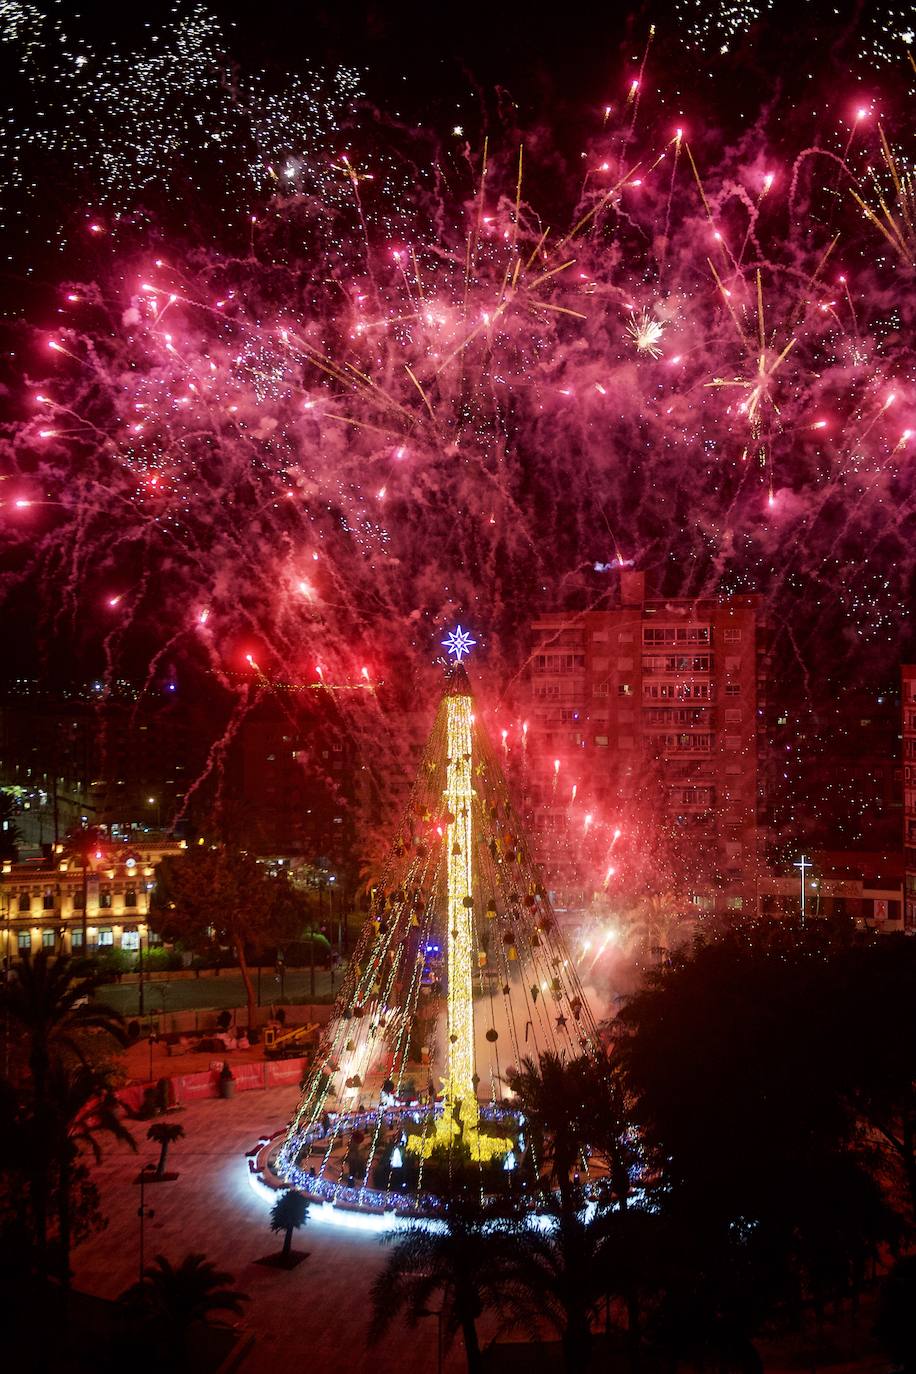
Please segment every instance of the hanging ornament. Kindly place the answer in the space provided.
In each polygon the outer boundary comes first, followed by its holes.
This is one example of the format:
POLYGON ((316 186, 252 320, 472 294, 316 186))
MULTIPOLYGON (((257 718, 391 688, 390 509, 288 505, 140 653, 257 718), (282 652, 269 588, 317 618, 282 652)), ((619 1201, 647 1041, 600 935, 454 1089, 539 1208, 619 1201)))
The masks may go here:
POLYGON ((345 1052, 353 1052, 355 1048, 355 1042, 352 1040, 348 1040, 345 1044, 345 1052))
POLYGON ((570 1002, 570 1008, 576 1020, 580 1018, 582 1007, 581 999, 577 997, 570 1002))
POLYGON ((486 909, 486 917, 492 919, 496 917, 497 913, 497 909, 495 900, 491 898, 488 902, 486 909))
POLYGON ((495 1028, 492 1027, 486 1031, 485 1037, 488 1042, 495 1043, 498 1039, 498 1033, 495 1028))
POLYGON ((567 1018, 561 1014, 556 1019, 556 1025, 558 1030, 562 1030, 566 1028, 567 1022, 567 1018))
POLYGON ((481 949, 478 953, 478 965, 481 969, 486 966, 488 957, 486 952, 481 949))
POLYGON ((535 983, 530 989, 533 1003, 536 1002, 541 990, 539 988, 535 983))
POLYGON ((452 1033, 449 1037, 450 1043, 455 1044, 458 1040, 458 1036, 456 1033, 452 1033))
POLYGON ((517 960, 517 951, 514 944, 509 946, 507 956, 510 961, 514 961, 517 960))
POLYGON ((472 896, 467 896, 463 898, 463 905, 466 909, 471 910, 474 904, 472 896))
POLYGON ((511 990, 510 985, 507 983, 503 985, 502 990, 503 995, 507 996, 510 995, 511 990))

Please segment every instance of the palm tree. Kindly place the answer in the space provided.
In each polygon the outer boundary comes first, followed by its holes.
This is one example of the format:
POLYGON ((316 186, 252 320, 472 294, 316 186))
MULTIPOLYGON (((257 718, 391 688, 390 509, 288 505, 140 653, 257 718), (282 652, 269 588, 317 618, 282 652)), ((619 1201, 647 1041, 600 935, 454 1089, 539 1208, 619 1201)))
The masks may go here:
POLYGON ((218 1269, 200 1253, 189 1253, 177 1266, 158 1254, 152 1264, 145 1269, 142 1280, 123 1293, 120 1300, 147 1322, 150 1332, 167 1350, 172 1364, 182 1362, 186 1354, 189 1329, 194 1322, 206 1323, 214 1313, 225 1312, 240 1315, 247 1295, 230 1287, 234 1276, 218 1269))
POLYGON ((601 1279, 601 1255, 603 1228, 597 1220, 587 1221, 583 1212, 560 1206, 550 1212, 551 1230, 527 1228, 516 1236, 516 1251, 512 1267, 517 1311, 547 1322, 560 1336, 567 1370, 578 1371, 587 1367, 591 1346, 591 1320, 605 1292, 601 1279))
POLYGON ((614 1063, 600 1055, 595 1059, 583 1056, 570 1066, 584 1102, 581 1124, 585 1144, 593 1155, 603 1160, 607 1168, 610 1199, 623 1210, 627 1207, 631 1186, 631 1173, 638 1160, 635 1131, 628 1098, 621 1074, 614 1063))
POLYGON ((86 963, 42 949, 31 960, 18 962, 0 993, 0 1005, 7 1018, 15 1025, 27 1050, 32 1092, 37 1103, 45 1101, 47 1080, 53 1058, 68 1056, 87 1063, 90 1040, 95 1035, 122 1045, 128 1040, 123 1016, 105 1004, 93 1002, 91 998, 100 981, 98 976, 88 972, 86 963))
POLYGON ((880 1292, 875 1333, 883 1349, 904 1374, 913 1374, 916 1369, 916 1325, 912 1316, 916 1308, 916 1255, 898 1259, 885 1279, 880 1292))
MULTIPOLYGON (((75 1168, 82 1150, 89 1149, 97 1164, 101 1159, 102 1153, 99 1137, 106 1134, 136 1149, 133 1137, 123 1123, 121 1106, 115 1096, 109 1074, 84 1063, 70 1068, 57 1061, 52 1066, 48 1080, 48 1098, 44 1108, 43 1134, 47 1161, 57 1168, 57 1197, 60 1279, 66 1284, 71 1276, 69 1260, 72 1240, 72 1194, 75 1168)), ((47 1188, 47 1176, 38 1185, 47 1188)))
POLYGON ((293 1232, 303 1226, 308 1218, 309 1204, 303 1194, 293 1189, 289 1189, 280 1195, 271 1210, 270 1225, 272 1232, 285 1232, 281 1258, 284 1263, 288 1263, 290 1258, 293 1232))
POLYGON ((479 1174, 472 1169, 466 1177, 456 1176, 456 1184, 440 1217, 382 1237, 384 1243, 393 1245, 388 1261, 373 1283, 371 1291, 373 1314, 369 1331, 370 1343, 379 1339, 402 1309, 411 1325, 428 1312, 432 1296, 441 1293, 442 1335, 449 1342, 461 1330, 470 1374, 477 1374, 484 1366, 475 1322, 486 1306, 501 1306, 508 1289, 509 1262, 513 1240, 512 1226, 505 1213, 500 1214, 481 1201, 479 1174))
POLYGON ((151 1124, 147 1132, 147 1138, 160 1145, 160 1156, 156 1170, 156 1177, 160 1179, 164 1176, 167 1157, 170 1144, 184 1137, 185 1131, 182 1125, 176 1123, 156 1122, 151 1124))
POLYGON ((586 1118, 589 1108, 586 1095, 585 1072, 579 1059, 570 1063, 553 1051, 541 1053, 536 1063, 530 1056, 523 1059, 519 1068, 507 1073, 507 1082, 517 1098, 517 1105, 527 1119, 537 1152, 550 1169, 550 1175, 560 1192, 564 1205, 570 1201, 571 1179, 587 1143, 586 1118))
POLYGON ((88 949, 88 875, 91 858, 100 852, 100 847, 107 842, 107 834, 98 826, 73 825, 64 837, 63 856, 66 860, 74 859, 79 863, 82 873, 82 955, 86 957, 88 949))

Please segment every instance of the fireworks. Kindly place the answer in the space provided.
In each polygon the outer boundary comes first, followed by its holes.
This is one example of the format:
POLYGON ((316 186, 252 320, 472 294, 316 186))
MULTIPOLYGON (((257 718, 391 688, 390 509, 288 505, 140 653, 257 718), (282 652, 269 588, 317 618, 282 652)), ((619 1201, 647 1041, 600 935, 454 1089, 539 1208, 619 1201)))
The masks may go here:
MULTIPOLYGON (((838 104, 829 147, 812 146, 804 112, 791 112, 796 161, 778 167, 763 128, 723 150, 671 117, 650 67, 621 74, 619 101, 583 119, 584 164, 559 178, 547 131, 493 133, 476 151, 433 134, 377 125, 355 145, 342 131, 356 75, 301 75, 273 94, 256 74, 228 93, 213 76, 219 34, 204 10, 177 19, 161 52, 132 61, 58 45, 54 62, 70 62, 61 105, 77 117, 51 134, 50 147, 79 158, 96 194, 83 222, 95 266, 87 280, 61 282, 53 321, 23 350, 22 421, 4 436, 3 536, 16 566, 44 579, 58 622, 104 608, 102 638, 114 649, 135 630, 206 665, 225 682, 280 679, 349 696, 341 707, 386 765, 403 763, 403 730, 374 685, 430 663, 453 624, 473 625, 494 690, 524 663, 530 618, 561 603, 590 607, 608 592, 608 574, 635 565, 654 569, 662 594, 763 591, 780 628, 792 606, 792 659, 806 661, 813 635, 853 636, 877 669, 894 661, 914 567, 912 454, 916 427, 911 180, 893 131, 838 104), (197 168, 201 140, 221 148, 226 172, 216 201, 193 203, 183 235, 148 227, 137 206, 177 159, 197 168), (87 137, 90 95, 106 116, 97 147, 87 137), (540 201, 563 197, 565 227, 550 227, 540 201), (811 604, 799 608, 796 578, 804 578, 811 604)), ((2 12, 31 86, 40 86, 53 26, 19 5, 2 12)), ((585 795, 580 835, 609 840, 607 815, 585 795)), ((18 172, 38 126, 13 129, 18 172)), ((502 743, 525 745, 527 727, 516 721, 502 743)))
MULTIPOLYGON (((36 196, 59 204, 60 182, 75 193, 90 186, 93 212, 106 214, 87 223, 88 233, 103 235, 107 224, 138 215, 142 220, 174 176, 193 195, 205 197, 230 223, 244 217, 250 204, 278 185, 287 196, 317 191, 333 199, 337 178, 327 158, 317 155, 360 94, 360 75, 349 67, 326 73, 305 67, 276 90, 263 72, 234 73, 225 55, 228 37, 218 19, 202 5, 178 6, 141 49, 95 49, 70 31, 61 20, 15 0, 0 0, 0 49, 16 63, 17 100, 8 104, 0 123, 0 149, 7 172, 0 198, 0 213, 7 228, 36 196)), ((78 205, 62 202, 54 241, 65 249, 78 205)))
POLYGON ((646 354, 654 358, 660 358, 663 352, 658 346, 664 332, 664 328, 662 324, 651 317, 648 311, 642 310, 638 316, 632 315, 626 326, 627 330, 635 345, 638 352, 646 354))

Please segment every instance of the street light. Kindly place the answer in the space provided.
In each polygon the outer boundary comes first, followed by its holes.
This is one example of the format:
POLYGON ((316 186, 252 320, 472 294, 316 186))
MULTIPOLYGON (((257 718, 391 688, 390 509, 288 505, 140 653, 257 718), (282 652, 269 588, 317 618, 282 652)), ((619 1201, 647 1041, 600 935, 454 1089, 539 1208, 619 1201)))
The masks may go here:
POLYGON ((145 1220, 154 1216, 154 1209, 145 1207, 145 1200, 144 1187, 147 1177, 155 1171, 156 1165, 149 1163, 142 1166, 139 1177, 140 1193, 140 1204, 138 1209, 139 1227, 139 1279, 143 1282, 145 1263, 144 1243, 145 1239, 145 1220))
POLYGON ((806 872, 814 866, 813 861, 809 859, 803 854, 797 862, 796 860, 793 866, 800 870, 800 883, 801 887, 800 904, 800 920, 801 928, 804 929, 806 922, 806 872))

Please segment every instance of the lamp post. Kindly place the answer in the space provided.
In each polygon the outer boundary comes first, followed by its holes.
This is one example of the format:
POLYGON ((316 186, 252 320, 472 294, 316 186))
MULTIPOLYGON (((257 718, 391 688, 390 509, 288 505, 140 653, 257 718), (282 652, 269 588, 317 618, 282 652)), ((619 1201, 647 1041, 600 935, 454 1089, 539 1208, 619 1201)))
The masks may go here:
POLYGON ((153 1209, 145 1207, 145 1200, 144 1187, 147 1176, 156 1170, 154 1164, 144 1164, 141 1169, 139 1177, 140 1193, 140 1204, 138 1209, 139 1227, 139 1278, 142 1283, 144 1275, 145 1261, 145 1221, 147 1217, 152 1218, 155 1214, 153 1209))
POLYGON ((813 868, 813 861, 803 854, 797 862, 796 860, 793 866, 800 870, 800 925, 803 930, 806 924, 806 874, 809 869, 813 868))
POLYGON ((144 931, 145 927, 141 924, 139 928, 138 949, 138 1015, 142 1018, 145 1012, 144 987, 143 948, 144 931))

